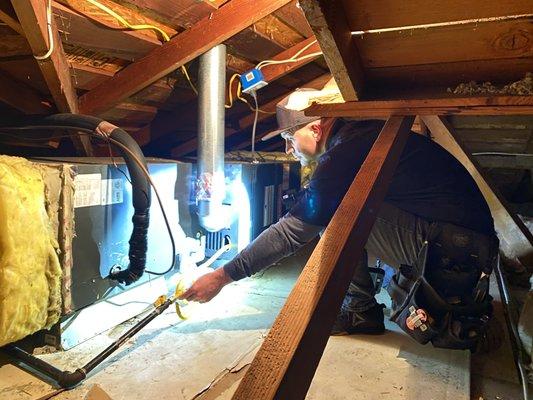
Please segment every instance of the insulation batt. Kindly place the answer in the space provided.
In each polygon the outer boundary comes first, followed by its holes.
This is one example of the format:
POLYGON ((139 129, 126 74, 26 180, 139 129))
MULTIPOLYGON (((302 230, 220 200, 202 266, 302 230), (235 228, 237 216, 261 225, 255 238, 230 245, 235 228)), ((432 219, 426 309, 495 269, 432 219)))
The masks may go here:
POLYGON ((45 199, 45 187, 40 170, 37 166, 22 158, 16 157, 0 156, 0 346, 15 341, 44 328, 48 328, 58 321, 61 310, 61 269, 57 253, 58 245, 47 214, 45 199))

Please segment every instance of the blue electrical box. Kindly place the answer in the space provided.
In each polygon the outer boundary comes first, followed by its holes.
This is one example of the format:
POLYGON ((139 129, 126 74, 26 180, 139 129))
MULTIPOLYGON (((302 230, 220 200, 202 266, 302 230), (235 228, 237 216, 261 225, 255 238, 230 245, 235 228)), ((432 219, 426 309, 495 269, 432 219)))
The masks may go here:
POLYGON ((267 85, 267 83, 264 79, 262 72, 258 69, 253 69, 240 75, 240 79, 242 87, 242 92, 247 93, 256 90, 263 87, 267 85))

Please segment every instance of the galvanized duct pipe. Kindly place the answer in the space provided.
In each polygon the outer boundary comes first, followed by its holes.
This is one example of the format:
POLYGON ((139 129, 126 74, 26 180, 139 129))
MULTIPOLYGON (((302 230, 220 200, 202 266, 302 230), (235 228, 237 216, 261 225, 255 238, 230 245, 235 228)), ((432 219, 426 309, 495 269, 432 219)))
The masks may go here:
POLYGON ((204 53, 200 58, 199 73, 199 90, 198 94, 199 100, 198 145, 198 182, 197 199, 199 220, 201 225, 209 231, 217 231, 223 228, 225 224, 222 209, 222 202, 225 196, 224 171, 224 137, 226 62, 226 46, 221 44, 204 53))

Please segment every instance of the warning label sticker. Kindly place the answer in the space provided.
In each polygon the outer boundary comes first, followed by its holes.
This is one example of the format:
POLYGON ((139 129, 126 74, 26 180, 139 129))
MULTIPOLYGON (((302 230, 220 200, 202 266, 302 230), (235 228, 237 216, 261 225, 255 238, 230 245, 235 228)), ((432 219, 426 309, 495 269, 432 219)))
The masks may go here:
POLYGON ((81 174, 76 176, 74 180, 75 187, 74 200, 74 207, 77 208, 99 205, 105 205, 121 203, 123 202, 123 179, 102 179, 101 174, 95 173, 97 174, 81 174))

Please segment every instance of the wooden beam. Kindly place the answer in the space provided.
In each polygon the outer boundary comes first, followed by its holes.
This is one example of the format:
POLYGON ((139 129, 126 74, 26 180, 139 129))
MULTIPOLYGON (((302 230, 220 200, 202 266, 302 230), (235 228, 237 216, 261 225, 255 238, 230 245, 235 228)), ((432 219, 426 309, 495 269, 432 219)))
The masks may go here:
POLYGON ((80 109, 82 113, 91 114, 100 114, 116 104, 200 55, 214 46, 219 44, 245 28, 289 2, 291 0, 233 0, 228 3, 184 32, 179 34, 163 45, 153 50, 144 57, 120 71, 108 80, 82 96, 80 100, 80 109))
POLYGON ((300 0, 300 4, 310 25, 313 30, 323 52, 327 64, 340 90, 345 101, 360 100, 364 95, 364 72, 360 56, 352 37, 344 11, 343 2, 339 0, 300 0))
POLYGON ((0 72, 0 101, 1 101, 26 114, 51 114, 54 110, 49 101, 41 96, 39 92, 21 82, 16 81, 15 79, 8 75, 0 72))
POLYGON ((288 4, 282 7, 274 13, 279 19, 305 37, 313 36, 313 32, 302 11, 297 4, 297 0, 293 0, 288 4))
POLYGON ((503 2, 496 2, 472 1, 466 2, 459 0, 432 3, 430 8, 425 0, 414 0, 399 3, 395 0, 360 0, 356 2, 344 1, 346 15, 352 31, 363 31, 374 29, 401 27, 406 27, 416 25, 466 20, 513 15, 528 14, 532 12, 531 3, 527 0, 507 0, 503 2))
POLYGON ((414 118, 393 116, 388 120, 308 261, 279 315, 233 396, 233 400, 304 399, 329 337, 330 331, 355 268, 356 262, 361 256, 369 234, 394 172, 414 118))
MULTIPOLYGON (((52 20, 53 50, 49 58, 37 61, 58 110, 64 112, 78 113, 77 95, 70 76, 70 71, 55 24, 53 17, 52 20)), ((38 0, 14 0, 12 4, 34 55, 45 55, 50 48, 46 10, 46 2, 38 0)), ((88 137, 79 135, 72 135, 73 141, 78 151, 88 155, 92 154, 92 148, 88 137)))
POLYGON ((306 115, 312 115, 332 117, 350 116, 355 117, 383 117, 389 115, 445 115, 452 114, 475 115, 533 115, 533 96, 483 96, 479 97, 447 98, 414 100, 394 100, 349 102, 333 104, 314 104, 306 110, 306 115))
POLYGON ((453 129, 442 117, 436 116, 421 116, 423 121, 429 129, 434 140, 456 157, 471 174, 484 196, 490 208, 494 221, 496 230, 500 238, 500 246, 508 258, 514 259, 518 258, 523 265, 533 265, 533 235, 518 217, 510 211, 504 199, 492 185, 487 177, 479 166, 477 162, 464 148, 453 129))
POLYGON ((23 29, 19 22, 15 12, 10 2, 8 1, 3 1, 0 5, 0 21, 2 21, 21 36, 26 36, 23 29))
POLYGON ((533 169, 533 154, 529 154, 517 155, 509 154, 511 155, 483 155, 475 156, 476 161, 484 168, 491 169, 511 169, 528 170, 533 169))

